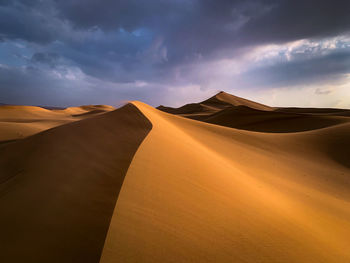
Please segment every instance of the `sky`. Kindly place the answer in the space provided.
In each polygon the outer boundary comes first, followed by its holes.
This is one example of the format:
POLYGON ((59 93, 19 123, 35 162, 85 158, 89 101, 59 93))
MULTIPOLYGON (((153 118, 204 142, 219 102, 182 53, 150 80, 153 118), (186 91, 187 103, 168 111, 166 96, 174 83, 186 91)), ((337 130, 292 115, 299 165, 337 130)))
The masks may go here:
POLYGON ((325 107, 350 108, 350 0, 150 0, 0 0, 0 103, 30 105, 67 106, 89 104, 107 104, 117 106, 128 100, 139 100, 154 106, 160 105, 179 106, 189 102, 197 102, 209 97, 222 90, 232 94, 274 106, 325 107))

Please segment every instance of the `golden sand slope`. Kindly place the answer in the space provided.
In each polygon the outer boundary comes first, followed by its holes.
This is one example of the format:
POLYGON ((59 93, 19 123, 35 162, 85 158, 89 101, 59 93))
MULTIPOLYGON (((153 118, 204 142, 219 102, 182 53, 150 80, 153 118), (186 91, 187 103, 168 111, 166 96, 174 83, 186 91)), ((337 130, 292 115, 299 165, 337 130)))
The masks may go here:
POLYGON ((322 109, 275 109, 220 92, 215 96, 199 104, 190 104, 180 110, 205 118, 209 122, 220 121, 222 125, 247 129, 239 130, 196 121, 165 113, 139 102, 111 112, 112 108, 104 105, 75 107, 59 110, 48 110, 36 107, 20 106, 0 106, 0 141, 10 138, 16 139, 59 125, 54 128, 14 142, 0 144, 0 262, 22 263, 115 262, 172 262, 323 263, 349 263, 350 258, 350 126, 348 112, 322 109))
POLYGON ((89 106, 73 107, 67 108, 63 110, 50 110, 34 106, 0 106, 0 141, 7 141, 19 139, 26 137, 51 128, 70 122, 80 120, 84 118, 94 116, 98 114, 107 112, 115 109, 115 107, 103 105, 87 105, 89 106))
POLYGON ((90 118, 57 127, 15 142, 0 145, 0 263, 95 263, 99 261, 108 228, 118 194, 128 167, 135 152, 140 144, 151 128, 151 124, 134 105, 129 104, 120 109, 90 118))
POLYGON ((319 263, 323 262, 346 263, 350 262, 350 147, 350 124, 346 123, 327 128, 305 132, 285 134, 258 133, 227 128, 195 121, 164 113, 139 102, 134 103, 153 124, 152 130, 140 146, 128 171, 116 205, 100 263, 125 262, 271 262, 319 263))

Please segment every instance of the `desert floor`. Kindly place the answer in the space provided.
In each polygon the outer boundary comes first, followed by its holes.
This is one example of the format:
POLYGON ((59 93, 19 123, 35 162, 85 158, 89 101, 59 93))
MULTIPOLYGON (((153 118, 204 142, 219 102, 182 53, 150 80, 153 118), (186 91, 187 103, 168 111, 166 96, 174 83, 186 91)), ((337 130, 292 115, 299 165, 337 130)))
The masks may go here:
POLYGON ((0 229, 0 262, 7 262, 203 262, 273 262, 318 263, 323 262, 350 263, 350 111, 337 109, 274 108, 221 92, 207 100, 177 108, 161 106, 157 109, 140 102, 132 102, 116 110, 109 106, 87 106, 57 110, 25 106, 0 106, 0 229))

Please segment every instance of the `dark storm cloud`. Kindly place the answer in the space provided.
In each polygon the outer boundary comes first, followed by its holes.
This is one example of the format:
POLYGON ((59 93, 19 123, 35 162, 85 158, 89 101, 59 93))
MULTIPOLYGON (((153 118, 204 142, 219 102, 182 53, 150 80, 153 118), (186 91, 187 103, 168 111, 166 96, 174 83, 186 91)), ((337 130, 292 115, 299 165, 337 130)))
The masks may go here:
POLYGON ((97 79, 91 79, 83 76, 76 79, 70 77, 70 73, 64 68, 56 68, 54 72, 50 70, 40 68, 33 66, 29 66, 20 68, 12 67, 5 67, 0 65, 0 86, 1 102, 7 102, 4 104, 64 106, 64 107, 88 104, 107 104, 119 107, 127 101, 132 100, 138 100, 141 98, 149 103, 156 104, 159 97, 154 96, 154 92, 161 96, 167 95, 167 91, 161 86, 150 86, 133 83, 118 85, 108 82, 104 82, 97 79))
POLYGON ((47 84, 50 83, 50 77, 45 74, 41 71, 35 68, 30 67, 22 68, 0 67, 0 83, 1 101, 10 104, 21 104, 25 105, 32 104, 41 104, 37 102, 41 101, 43 104, 46 99, 49 103, 53 104, 62 102, 61 99, 63 97, 57 84, 51 82, 51 86, 47 84))
POLYGON ((170 53, 174 60, 184 56, 189 56, 193 52, 207 54, 224 47, 248 45, 254 45, 267 42, 280 42, 312 37, 324 37, 348 32, 350 27, 350 3, 346 0, 338 0, 334 1, 324 0, 317 1, 311 0, 257 0, 245 1, 235 0, 169 1, 160 0, 144 1, 127 0, 121 1, 107 0, 103 1, 85 0, 63 1, 56 0, 59 11, 62 17, 69 19, 76 26, 86 28, 97 26, 104 30, 112 30, 116 28, 123 28, 130 31, 143 27, 148 27, 156 33, 165 37, 166 45, 171 46, 170 53))
POLYGON ((193 12, 193 0, 152 0, 148 1, 128 0, 106 0, 102 1, 90 0, 77 0, 69 1, 55 0, 58 9, 62 17, 70 20, 75 25, 79 27, 86 28, 97 26, 104 30, 113 30, 116 28, 123 28, 126 30, 131 31, 141 27, 148 27, 157 28, 162 26, 162 24, 167 26, 173 22, 178 23, 180 18, 186 15, 186 10, 193 12))
POLYGON ((58 61, 60 57, 58 54, 50 52, 46 53, 40 52, 36 52, 38 53, 34 53, 31 59, 31 61, 35 63, 39 63, 46 64, 52 67, 54 67, 58 61))
POLYGON ((248 83, 255 85, 274 87, 290 86, 303 84, 307 85, 312 83, 317 84, 329 81, 340 80, 346 76, 344 75, 350 72, 350 51, 337 52, 333 52, 327 55, 306 59, 300 59, 293 61, 287 61, 269 66, 261 67, 245 73, 244 76, 248 83))
POLYGON ((350 11, 350 2, 346 0, 337 0, 333 1, 325 0, 320 0, 316 1, 310 0, 284 0, 280 1, 272 2, 270 10, 263 15, 252 17, 248 23, 242 28, 241 37, 243 41, 253 41, 274 42, 289 41, 297 39, 332 36, 346 32, 349 32, 350 26, 350 16, 348 15, 350 11))
MULTIPOLYGON (((109 30, 121 27, 131 31, 141 27, 151 27, 164 33, 169 32, 171 36, 175 31, 182 29, 178 33, 195 38, 203 36, 208 40, 208 34, 221 35, 226 35, 226 39, 235 35, 237 27, 243 24, 239 31, 239 39, 259 41, 274 40, 279 41, 338 34, 349 30, 350 22, 350 3, 346 0, 337 0, 333 1, 325 0, 253 0, 249 1, 237 0, 222 0, 218 1, 208 0, 172 0, 153 0, 149 1, 123 0, 114 1, 110 0, 99 1, 93 0, 82 0, 64 1, 56 0, 57 6, 61 16, 68 19, 77 26, 86 28, 97 26, 105 30, 109 30)), ((220 42, 220 38, 215 40, 220 42)))
MULTIPOLYGON (((139 80, 162 85, 178 81, 178 68, 187 64, 200 63, 221 58, 235 58, 250 49, 263 44, 280 43, 307 38, 316 39, 347 34, 350 28, 350 4, 348 0, 248 0, 96 0, 0 0, 0 43, 25 43, 27 51, 23 56, 23 66, 33 66, 39 70, 42 77, 40 81, 31 77, 28 70, 23 71, 21 67, 12 68, 6 77, 4 72, 9 69, 2 68, 1 77, 8 82, 0 82, 0 94, 9 93, 10 78, 21 77, 29 82, 14 80, 12 93, 29 83, 33 83, 30 89, 34 97, 38 94, 46 94, 46 89, 37 86, 52 83, 51 73, 45 67, 50 66, 52 71, 58 68, 78 68, 88 76, 105 82, 122 83, 131 83, 139 80)), ((247 78, 256 77, 254 85, 266 85, 278 83, 297 83, 350 72, 347 54, 336 52, 331 54, 320 54, 313 58, 278 64, 249 71, 247 78)), ((61 82, 60 85, 72 85, 73 82, 61 82)), ((12 64, 0 60, 0 64, 12 64)), ((191 84, 195 77, 187 80, 191 84)), ((58 94, 65 96, 58 88, 58 94)))
POLYGON ((69 21, 75 27, 81 29, 89 29, 97 27, 105 31, 113 31, 122 28, 130 32, 142 28, 147 28, 155 34, 162 35, 167 45, 171 45, 174 50, 174 54, 188 53, 187 49, 199 52, 210 52, 218 48, 233 45, 257 44, 264 42, 288 41, 302 38, 330 36, 347 32, 350 26, 350 3, 346 0, 337 0, 333 1, 325 0, 252 0, 248 1, 238 0, 151 0, 147 1, 131 0, 105 0, 101 1, 93 0, 75 0, 69 1, 57 0, 7 1, 1 0, 0 5, 0 32, 7 37, 15 37, 33 41, 46 42, 60 37, 59 27, 63 25, 54 20, 69 21))
POLYGON ((59 32, 59 27, 55 23, 57 22, 51 14, 52 6, 45 4, 40 5, 40 1, 2 1, 0 4, 0 36, 4 39, 21 39, 36 43, 48 43, 55 40, 57 36, 56 33, 59 32))

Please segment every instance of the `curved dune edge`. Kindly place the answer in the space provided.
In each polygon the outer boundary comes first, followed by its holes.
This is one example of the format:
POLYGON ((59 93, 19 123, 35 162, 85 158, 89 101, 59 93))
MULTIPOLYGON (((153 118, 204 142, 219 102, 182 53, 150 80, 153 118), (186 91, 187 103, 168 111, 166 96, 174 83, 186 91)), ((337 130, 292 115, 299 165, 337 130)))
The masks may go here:
POLYGON ((153 126, 134 105, 128 104, 120 109, 84 120, 63 125, 15 142, 0 146, 0 254, 0 262, 20 263, 24 262, 33 263, 62 263, 75 262, 94 263, 99 261, 114 207, 128 167, 138 147, 153 126))
POLYGON ((257 133, 227 128, 195 121, 164 113, 142 103, 134 102, 141 112, 152 122, 153 128, 138 149, 130 166, 117 202, 108 232, 100 263, 121 262, 300 262, 311 263, 328 262, 341 263, 350 262, 350 171, 347 166, 346 151, 341 152, 342 161, 331 156, 336 144, 342 141, 348 144, 349 124, 296 134, 273 134, 257 133))
POLYGON ((0 144, 9 141, 21 139, 52 128, 71 122, 77 121, 115 110, 114 107, 106 105, 88 105, 77 107, 71 107, 64 109, 53 109, 51 110, 36 106, 11 106, 0 106, 0 144))

